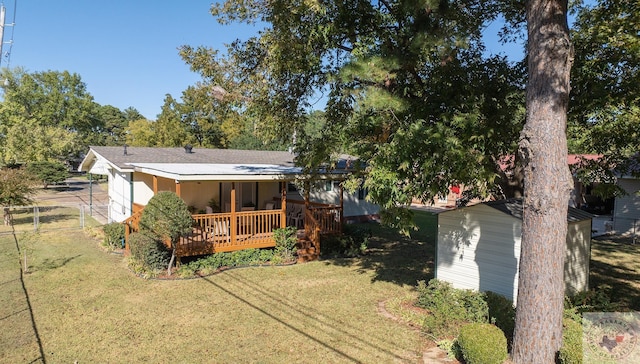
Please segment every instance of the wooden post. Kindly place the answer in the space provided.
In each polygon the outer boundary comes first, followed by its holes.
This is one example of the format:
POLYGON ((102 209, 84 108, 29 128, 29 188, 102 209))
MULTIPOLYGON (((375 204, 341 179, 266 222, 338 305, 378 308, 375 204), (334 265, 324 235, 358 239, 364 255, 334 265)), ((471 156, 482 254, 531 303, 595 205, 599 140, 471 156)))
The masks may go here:
POLYGON ((341 233, 342 226, 344 223, 344 185, 343 187, 344 179, 340 184, 340 230, 341 233))
POLYGON ((129 251, 130 253, 129 246, 130 226, 127 222, 125 225, 125 251, 128 255, 129 251))
POLYGON ((158 192, 158 177, 154 175, 153 178, 153 193, 155 196, 158 192))
POLYGON ((180 181, 176 180, 175 183, 176 181, 176 195, 179 197, 181 197, 181 186, 180 181))
POLYGON ((309 210, 310 204, 310 183, 307 179, 304 183, 304 187, 305 191, 304 196, 304 201, 303 222, 303 226, 306 232, 307 224, 306 219, 306 215, 309 210))
POLYGON ((236 242, 237 236, 237 227, 236 204, 236 186, 235 181, 231 183, 230 209, 231 217, 230 226, 231 232, 230 232, 232 244, 236 242))
POLYGON ((287 223, 286 218, 286 203, 287 187, 287 183, 288 182, 285 181, 281 182, 281 228, 286 228, 287 223))

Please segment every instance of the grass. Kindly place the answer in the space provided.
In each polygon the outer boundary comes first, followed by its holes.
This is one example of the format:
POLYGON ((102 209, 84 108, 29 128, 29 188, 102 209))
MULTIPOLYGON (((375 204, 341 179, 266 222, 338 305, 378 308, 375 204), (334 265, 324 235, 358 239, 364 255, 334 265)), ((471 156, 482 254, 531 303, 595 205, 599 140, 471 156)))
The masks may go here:
MULTIPOLYGON (((0 236, 0 248, 4 264, 0 265, 2 298, 0 316, 4 330, 0 330, 0 362, 185 362, 420 362, 424 347, 430 345, 414 328, 379 313, 380 302, 410 296, 417 279, 427 279, 431 275, 429 247, 426 242, 399 238, 390 242, 380 237, 371 243, 372 253, 361 258, 326 260, 291 266, 235 269, 204 278, 185 280, 143 280, 127 271, 123 256, 107 253, 81 231, 70 231, 64 233, 40 233, 28 256, 29 270, 21 279, 14 235, 0 236)), ((393 237, 392 233, 380 230, 381 235, 393 237)))
POLYGON ((607 291, 613 302, 619 304, 621 310, 629 310, 640 311, 640 244, 633 244, 631 238, 614 237, 605 236, 592 239, 592 248, 591 253, 592 257, 590 265, 590 286, 593 288, 603 289, 607 291))

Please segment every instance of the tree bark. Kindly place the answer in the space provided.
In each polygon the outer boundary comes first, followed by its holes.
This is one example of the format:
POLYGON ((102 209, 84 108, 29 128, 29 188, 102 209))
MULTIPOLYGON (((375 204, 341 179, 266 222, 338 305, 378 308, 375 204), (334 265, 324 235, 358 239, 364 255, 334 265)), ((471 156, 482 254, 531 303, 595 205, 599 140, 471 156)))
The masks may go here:
POLYGON ((562 323, 564 288, 563 270, 566 245, 568 203, 572 180, 567 162, 566 128, 570 70, 573 58, 573 53, 567 22, 567 0, 528 0, 526 6, 528 41, 528 78, 526 102, 526 123, 520 138, 519 153, 523 162, 525 179, 523 220, 516 322, 512 354, 514 363, 554 363, 562 341, 562 323))

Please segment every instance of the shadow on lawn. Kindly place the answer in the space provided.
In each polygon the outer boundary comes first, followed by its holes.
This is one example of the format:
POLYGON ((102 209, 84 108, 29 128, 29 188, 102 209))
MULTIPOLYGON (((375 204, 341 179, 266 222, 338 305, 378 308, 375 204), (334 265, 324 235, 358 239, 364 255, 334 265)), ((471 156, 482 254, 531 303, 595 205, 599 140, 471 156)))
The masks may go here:
POLYGON ((416 232, 411 238, 403 236, 395 231, 376 224, 371 224, 371 236, 366 254, 358 258, 325 259, 325 264, 331 264, 341 266, 357 266, 358 270, 363 273, 374 271, 373 281, 383 281, 403 285, 416 286, 418 281, 423 280, 428 281, 434 277, 435 259, 435 240, 432 233, 416 232))
POLYGON ((636 311, 640 310, 640 275, 638 269, 638 260, 640 256, 640 245, 636 244, 631 244, 631 238, 611 237, 599 237, 592 240, 592 255, 590 271, 590 285, 593 289, 599 287, 603 289, 607 289, 612 302, 621 304, 623 309, 635 310, 636 311))

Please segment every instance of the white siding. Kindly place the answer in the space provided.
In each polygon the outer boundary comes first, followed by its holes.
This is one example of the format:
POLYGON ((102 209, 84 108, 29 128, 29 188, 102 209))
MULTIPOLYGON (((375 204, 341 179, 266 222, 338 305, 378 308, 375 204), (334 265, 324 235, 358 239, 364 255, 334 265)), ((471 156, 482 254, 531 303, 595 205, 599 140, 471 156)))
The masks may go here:
MULTIPOLYGON (((346 217, 367 216, 374 215, 379 213, 379 206, 363 199, 358 199, 358 191, 351 193, 345 190, 343 196, 344 210, 343 215, 346 217)), ((340 204, 340 189, 339 184, 335 183, 332 191, 326 191, 324 181, 323 182, 317 183, 310 192, 310 197, 312 201, 315 201, 328 204, 340 204)))
POLYGON ((120 222, 124 220, 132 214, 131 208, 132 204, 131 199, 131 194, 130 173, 120 173, 114 170, 112 170, 108 177, 109 195, 109 199, 110 211, 109 216, 110 220, 120 222))
POLYGON ((588 290, 589 286, 589 270, 591 231, 591 220, 584 220, 584 221, 569 223, 567 237, 567 249, 565 257, 564 277, 565 283, 565 290, 567 294, 572 295, 582 291, 588 290))
POLYGON ((514 300, 517 293, 517 285, 518 259, 520 252, 521 221, 490 207, 481 204, 438 214, 438 236, 436 278, 452 283, 457 288, 485 291, 493 291, 514 300))
POLYGON ((623 196, 617 197, 616 196, 613 216, 614 228, 615 233, 623 235, 628 235, 640 232, 640 197, 636 194, 640 189, 640 180, 637 179, 621 178, 618 181, 618 185, 625 190, 627 194, 623 196))
MULTIPOLYGON (((518 285, 518 269, 522 228, 521 220, 486 205, 479 204, 464 208, 443 212, 438 215, 438 237, 437 241, 436 278, 450 283, 457 288, 496 292, 516 302, 518 285)), ((567 249, 564 271, 565 289, 567 294, 573 294, 588 289, 590 249, 591 219, 568 224, 567 249)))

